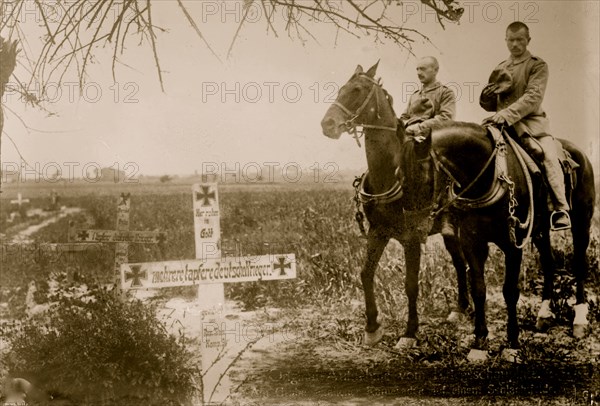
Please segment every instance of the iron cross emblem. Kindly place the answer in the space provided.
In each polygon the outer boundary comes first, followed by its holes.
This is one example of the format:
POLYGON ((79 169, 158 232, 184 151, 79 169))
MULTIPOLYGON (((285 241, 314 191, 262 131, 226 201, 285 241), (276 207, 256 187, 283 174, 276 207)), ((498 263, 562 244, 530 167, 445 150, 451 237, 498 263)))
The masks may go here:
POLYGON ((133 279, 133 281, 131 285, 131 287, 142 287, 143 285, 141 281, 141 279, 146 279, 147 277, 147 272, 145 271, 141 271, 141 265, 129 265, 133 272, 126 272, 125 276, 125 280, 126 282, 133 279))
POLYGON ((121 193, 120 198, 118 203, 118 207, 119 206, 127 205, 127 200, 131 199, 130 198, 130 193, 121 193))
POLYGON ((282 276, 288 275, 285 271, 286 268, 291 269, 291 263, 287 262, 285 257, 282 256, 277 258, 278 262, 273 264, 274 271, 275 270, 279 269, 280 271, 279 275, 282 276))
POLYGON ((200 200, 204 200, 202 202, 202 206, 210 206, 210 199, 215 200, 216 196, 214 191, 210 192, 210 187, 206 186, 201 186, 202 191, 200 192, 196 192, 196 201, 200 200))

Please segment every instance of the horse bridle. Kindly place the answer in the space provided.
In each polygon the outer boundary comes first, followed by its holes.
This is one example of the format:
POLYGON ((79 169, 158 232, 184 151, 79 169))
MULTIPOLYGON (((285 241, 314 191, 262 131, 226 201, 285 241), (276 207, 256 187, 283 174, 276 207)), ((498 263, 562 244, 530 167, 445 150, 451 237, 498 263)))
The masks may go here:
POLYGON ((333 102, 333 104, 342 110, 349 118, 343 123, 346 128, 346 130, 356 141, 360 148, 360 143, 359 139, 364 135, 364 131, 359 131, 357 127, 362 127, 362 129, 376 129, 396 132, 398 128, 394 127, 382 126, 360 123, 356 123, 355 121, 362 113, 369 103, 374 94, 375 95, 377 108, 376 111, 378 118, 382 118, 379 115, 379 98, 376 92, 376 87, 381 87, 380 83, 367 75, 363 73, 358 75, 374 83, 369 93, 363 102, 354 113, 337 101, 333 102))
MULTIPOLYGON (((361 123, 355 123, 356 119, 360 116, 375 93, 375 95, 377 105, 376 112, 379 119, 379 98, 376 92, 376 87, 381 87, 380 83, 363 73, 358 75, 369 80, 373 85, 367 97, 354 113, 336 100, 333 104, 342 110, 349 117, 344 123, 347 132, 353 136, 360 148, 360 137, 364 135, 364 131, 358 131, 357 127, 359 126, 363 129, 374 129, 391 131, 396 133, 397 129, 396 127, 381 126, 361 123)), ((362 176, 356 179, 353 184, 355 191, 355 200, 357 207, 356 219, 364 236, 364 229, 362 225, 363 216, 359 209, 359 205, 374 202, 381 204, 389 204, 401 198, 403 194, 402 186, 401 182, 397 179, 393 186, 385 192, 380 194, 372 194, 365 192, 364 184, 367 177, 368 170, 362 176)))

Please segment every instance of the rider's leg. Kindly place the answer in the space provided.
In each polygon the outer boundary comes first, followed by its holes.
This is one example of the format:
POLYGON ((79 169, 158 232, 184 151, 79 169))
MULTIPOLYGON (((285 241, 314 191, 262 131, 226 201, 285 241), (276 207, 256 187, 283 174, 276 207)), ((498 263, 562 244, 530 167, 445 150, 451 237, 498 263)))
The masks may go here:
POLYGON ((558 157, 556 143, 552 136, 545 134, 539 134, 535 137, 544 151, 544 159, 543 163, 545 170, 548 183, 552 190, 554 197, 554 211, 552 214, 552 225, 553 229, 565 229, 570 228, 570 219, 568 214, 569 206, 566 196, 565 190, 564 175, 558 157))

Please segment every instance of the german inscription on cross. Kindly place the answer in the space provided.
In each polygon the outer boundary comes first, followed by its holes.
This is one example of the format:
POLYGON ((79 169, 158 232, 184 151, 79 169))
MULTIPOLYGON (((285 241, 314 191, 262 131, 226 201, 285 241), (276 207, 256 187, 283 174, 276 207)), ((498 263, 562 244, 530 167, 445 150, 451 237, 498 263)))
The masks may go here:
MULTIPOLYGON (((91 229, 83 230, 71 229, 69 235, 69 239, 79 241, 91 243, 98 243, 115 242, 115 260, 114 264, 115 274, 120 283, 121 274, 120 272, 121 264, 128 263, 128 245, 132 243, 157 243, 161 244, 165 242, 166 238, 164 233, 149 231, 129 231, 130 225, 130 193, 121 193, 117 203, 117 207, 116 230, 95 230, 91 229)), ((141 286, 141 279, 145 279, 145 274, 138 269, 125 278, 133 279, 133 286, 141 286)))

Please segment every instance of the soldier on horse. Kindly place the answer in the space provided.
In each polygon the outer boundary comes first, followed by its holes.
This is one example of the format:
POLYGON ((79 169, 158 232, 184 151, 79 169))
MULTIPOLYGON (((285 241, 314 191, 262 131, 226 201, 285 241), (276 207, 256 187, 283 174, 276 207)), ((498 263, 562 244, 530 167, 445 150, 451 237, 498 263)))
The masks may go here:
POLYGON ((541 58, 534 56, 526 49, 531 40, 528 26, 517 20, 508 26, 506 32, 506 44, 511 54, 509 58, 498 65, 492 73, 488 84, 483 90, 480 97, 480 105, 487 111, 495 111, 495 114, 483 122, 509 127, 509 131, 530 154, 535 155, 541 153, 543 165, 548 183, 553 193, 553 212, 551 216, 552 230, 561 230, 570 228, 569 205, 566 197, 564 175, 559 161, 556 140, 548 133, 549 122, 543 109, 542 104, 548 80, 548 66, 541 58))

